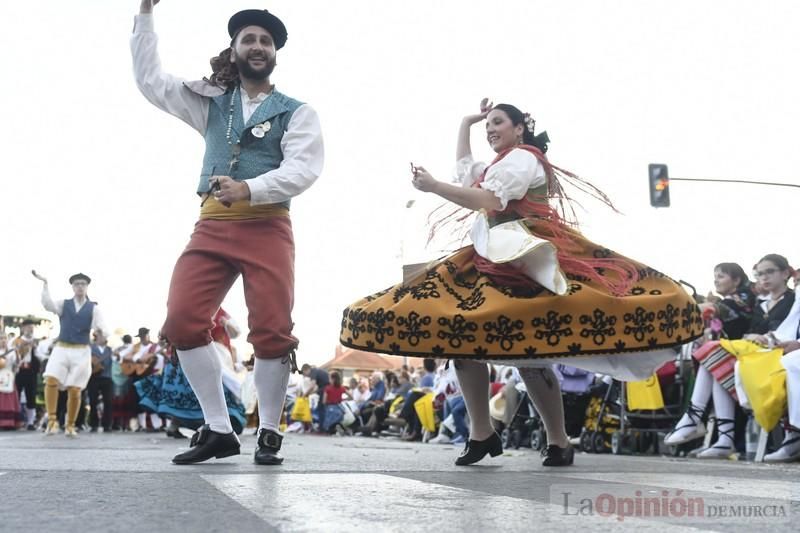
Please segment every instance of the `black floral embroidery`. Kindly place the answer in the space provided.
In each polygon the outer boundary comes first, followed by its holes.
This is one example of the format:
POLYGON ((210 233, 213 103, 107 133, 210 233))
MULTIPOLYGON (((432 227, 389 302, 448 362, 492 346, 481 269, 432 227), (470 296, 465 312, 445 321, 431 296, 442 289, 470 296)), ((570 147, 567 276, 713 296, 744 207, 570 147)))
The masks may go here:
POLYGON ((578 283, 570 283, 568 289, 567 294, 569 295, 573 295, 582 290, 582 285, 578 283))
POLYGON ((535 356, 537 352, 536 348, 531 346, 527 346, 524 351, 526 355, 526 356, 531 357, 535 356))
POLYGON ((623 331, 627 335, 632 335, 638 342, 642 342, 646 335, 656 330, 652 323, 655 318, 655 313, 646 311, 643 307, 639 306, 634 313, 625 313, 624 320, 626 324, 630 323, 632 325, 626 325, 623 331))
POLYGON ((400 352, 401 348, 401 347, 398 343, 394 342, 389 345, 391 352, 391 353, 396 354, 400 352))
POLYGON ((393 300, 395 304, 397 303, 404 297, 411 292, 411 288, 401 285, 395 289, 393 296, 393 300))
POLYGON ((658 346, 658 339, 654 337, 650 337, 652 338, 648 339, 648 345, 650 348, 654 348, 658 346))
POLYGON ((437 356, 441 356, 445 354, 445 350, 442 346, 438 345, 435 345, 432 349, 432 353, 437 356))
POLYGON ((649 292, 650 295, 661 295, 663 294, 661 290, 657 289, 654 289, 649 292))
POLYGON ((659 331, 665 333, 668 338, 672 338, 676 330, 679 326, 679 323, 677 319, 680 313, 679 309, 670 304, 669 303, 665 309, 658 312, 657 317, 660 321, 659 327, 659 331))
POLYGON ((437 289, 436 283, 429 280, 427 280, 411 288, 412 297, 417 300, 433 298, 439 298, 440 294, 437 289))
POLYGON ((697 305, 690 302, 688 302, 681 311, 681 326, 683 329, 690 330, 694 326, 698 326, 702 325, 702 316, 697 305))
POLYGON ((384 290, 368 296, 365 298, 366 302, 371 302, 376 300, 389 293, 394 287, 390 287, 384 290))
POLYGON ((347 328, 351 333, 353 339, 357 340, 360 334, 366 332, 366 324, 364 324, 368 314, 364 311, 356 309, 351 309, 348 315, 348 323, 347 328))
POLYGON ((567 348, 570 354, 574 355, 580 353, 582 346, 580 343, 570 343, 567 348))
POLYGON ((642 268, 637 271, 639 279, 643 279, 648 277, 659 278, 664 278, 668 276, 650 267, 645 267, 647 268, 642 268))
POLYGON ((549 311, 545 317, 540 317, 534 318, 531 322, 534 328, 538 328, 534 335, 537 340, 546 339, 547 345, 554 346, 560 342, 561 337, 571 336, 573 333, 570 327, 566 327, 572 322, 572 316, 568 314, 564 315, 560 315, 557 311, 549 311))
POLYGON ((457 308, 467 311, 475 310, 484 304, 486 299, 481 290, 477 290, 472 292, 469 297, 462 299, 457 306, 457 308))
POLYGON ((477 346, 473 351, 475 355, 480 356, 486 356, 488 352, 489 351, 485 348, 480 346, 477 346))
POLYGON ((616 350, 621 351, 623 351, 625 348, 626 344, 624 341, 620 340, 618 340, 614 345, 616 350))
POLYGON ((369 340, 367 341, 366 342, 366 346, 368 350, 374 350, 375 346, 375 345, 374 341, 370 340, 369 340))
POLYGON ((580 319, 580 323, 584 325, 590 325, 590 327, 583 328, 580 333, 581 337, 586 338, 591 337, 594 343, 599 346, 605 343, 607 336, 612 336, 616 335, 616 331, 614 327, 617 321, 617 317, 613 316, 607 316, 605 312, 596 307, 592 315, 581 315, 580 319))
POLYGON ((427 339, 431 337, 431 332, 423 329, 423 326, 429 326, 432 320, 430 316, 421 316, 416 312, 412 311, 407 317, 398 317, 396 323, 398 326, 398 339, 403 340, 408 339, 408 343, 412 346, 417 346, 421 339, 427 339))
POLYGON ((593 257, 598 258, 607 258, 611 256, 612 256, 613 252, 610 250, 606 248, 601 248, 603 249, 595 249, 593 252, 593 257))
POLYGON ((520 320, 513 321, 508 317, 504 315, 500 315, 496 321, 488 322, 484 323, 483 328, 486 333, 486 342, 491 344, 499 341, 500 348, 507 352, 512 349, 515 341, 524 341, 525 335, 520 331, 515 331, 524 329, 524 322, 520 320))
POLYGON ((395 313, 391 311, 386 312, 382 307, 377 310, 367 315, 367 332, 374 335, 375 339, 379 344, 383 344, 386 335, 391 336, 394 334, 394 328, 390 324, 395 320, 395 313))
POLYGON ((461 347, 463 342, 472 343, 476 341, 476 336, 468 332, 474 332, 478 330, 477 322, 467 321, 463 315, 457 313, 451 321, 444 317, 441 317, 437 320, 439 325, 448 329, 449 331, 441 330, 437 333, 437 337, 443 340, 447 340, 450 346, 457 349, 461 347))
POLYGON ((638 286, 634 286, 630 291, 630 295, 636 296, 644 294, 647 291, 642 287, 638 286))

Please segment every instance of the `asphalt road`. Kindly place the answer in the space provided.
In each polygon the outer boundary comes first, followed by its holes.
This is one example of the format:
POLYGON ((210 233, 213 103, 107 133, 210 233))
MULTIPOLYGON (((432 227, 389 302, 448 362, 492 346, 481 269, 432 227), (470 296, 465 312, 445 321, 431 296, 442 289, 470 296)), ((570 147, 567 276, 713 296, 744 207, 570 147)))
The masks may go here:
POLYGON ((243 435, 243 455, 195 466, 174 466, 169 459, 187 443, 156 434, 82 434, 77 440, 31 432, 0 432, 0 486, 4 500, 0 531, 96 532, 113 530, 129 532, 294 531, 444 532, 457 531, 563 531, 567 528, 594 531, 753 531, 796 531, 800 513, 800 464, 774 465, 647 456, 577 455, 574 467, 543 468, 538 454, 526 449, 514 450, 471 467, 457 467, 452 463, 461 449, 448 445, 409 443, 383 438, 288 435, 284 442, 285 465, 262 468, 251 463, 255 437, 243 435))

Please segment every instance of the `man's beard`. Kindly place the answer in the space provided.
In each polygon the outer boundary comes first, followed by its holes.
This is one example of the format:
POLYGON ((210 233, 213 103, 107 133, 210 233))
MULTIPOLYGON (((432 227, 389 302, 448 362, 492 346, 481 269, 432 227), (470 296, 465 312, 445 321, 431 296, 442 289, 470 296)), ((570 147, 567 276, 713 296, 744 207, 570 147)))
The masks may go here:
POLYGON ((238 55, 235 59, 235 63, 241 77, 251 80, 258 81, 263 81, 269 78, 275 67, 275 58, 264 56, 265 66, 260 69, 255 69, 251 67, 247 59, 239 58, 238 55))

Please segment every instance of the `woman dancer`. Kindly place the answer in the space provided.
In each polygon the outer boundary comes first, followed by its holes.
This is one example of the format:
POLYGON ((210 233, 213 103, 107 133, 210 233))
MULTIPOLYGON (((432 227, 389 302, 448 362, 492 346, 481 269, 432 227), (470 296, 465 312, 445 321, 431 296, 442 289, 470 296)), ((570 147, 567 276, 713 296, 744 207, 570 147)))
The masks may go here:
MULTIPOLYGON (((480 113, 465 117, 459 130, 457 152, 460 186, 437 181, 422 167, 413 168, 412 185, 423 192, 430 192, 478 214, 471 230, 472 244, 433 264, 406 282, 357 301, 344 311, 340 340, 346 347, 402 355, 453 359, 470 418, 470 437, 456 465, 467 465, 502 453, 502 444, 491 423, 488 404, 489 379, 486 361, 519 366, 533 403, 543 418, 548 438, 544 466, 572 465, 574 451, 568 443, 559 386, 550 364, 561 363, 626 379, 643 379, 676 354, 672 348, 702 335, 702 317, 695 303, 681 287, 665 275, 586 240, 565 218, 570 205, 560 181, 565 181, 611 205, 607 198, 590 184, 551 164, 545 155, 549 140, 545 132, 534 136, 534 120, 510 104, 493 106, 484 98, 480 113), (472 161, 469 137, 470 126, 486 119, 486 140, 497 155, 489 166, 472 161), (548 203, 555 200, 558 210, 548 203)), ((457 210, 449 219, 460 218, 457 210)))

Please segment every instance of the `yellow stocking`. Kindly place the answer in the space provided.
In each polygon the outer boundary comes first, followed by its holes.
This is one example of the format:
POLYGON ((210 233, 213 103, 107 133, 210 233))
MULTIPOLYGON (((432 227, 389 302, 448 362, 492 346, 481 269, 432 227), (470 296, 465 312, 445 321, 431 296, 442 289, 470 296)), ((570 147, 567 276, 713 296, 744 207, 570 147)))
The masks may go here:
POLYGON ((48 375, 45 379, 45 388, 44 392, 45 400, 45 404, 48 416, 48 420, 51 422, 57 420, 57 409, 59 390, 59 381, 54 377, 48 375))
POLYGON ((67 398, 67 411, 65 423, 67 428, 74 428, 81 401, 81 389, 77 387, 68 387, 67 390, 68 397, 67 398))

